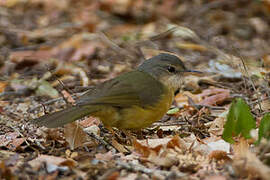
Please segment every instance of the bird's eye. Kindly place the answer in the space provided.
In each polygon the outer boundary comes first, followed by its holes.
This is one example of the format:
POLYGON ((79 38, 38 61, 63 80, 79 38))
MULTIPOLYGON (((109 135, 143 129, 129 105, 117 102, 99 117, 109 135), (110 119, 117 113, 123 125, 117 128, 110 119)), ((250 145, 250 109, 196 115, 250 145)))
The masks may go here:
POLYGON ((176 72, 175 68, 171 66, 168 66, 167 69, 169 72, 174 73, 176 72))

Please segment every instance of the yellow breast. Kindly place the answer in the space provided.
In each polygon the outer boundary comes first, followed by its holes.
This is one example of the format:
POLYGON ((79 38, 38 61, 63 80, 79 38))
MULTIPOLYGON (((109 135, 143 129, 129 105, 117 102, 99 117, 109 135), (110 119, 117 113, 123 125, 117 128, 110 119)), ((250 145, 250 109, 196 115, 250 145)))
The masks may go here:
POLYGON ((115 127, 121 129, 141 129, 149 126, 153 123, 161 119, 171 106, 174 97, 174 93, 172 89, 167 89, 158 102, 153 106, 153 105, 144 107, 138 106, 133 106, 125 108, 117 108, 110 106, 104 107, 103 105, 102 110, 92 114, 94 116, 99 117, 99 119, 103 122, 104 126, 109 127, 115 127))
POLYGON ((121 118, 115 126, 116 127, 120 129, 139 129, 144 128, 149 126, 153 123, 161 119, 168 110, 170 107, 172 103, 174 95, 173 92, 168 90, 165 94, 162 95, 159 102, 154 105, 155 106, 150 106, 143 108, 139 106, 131 106, 133 107, 123 109, 121 112, 120 118, 121 118))

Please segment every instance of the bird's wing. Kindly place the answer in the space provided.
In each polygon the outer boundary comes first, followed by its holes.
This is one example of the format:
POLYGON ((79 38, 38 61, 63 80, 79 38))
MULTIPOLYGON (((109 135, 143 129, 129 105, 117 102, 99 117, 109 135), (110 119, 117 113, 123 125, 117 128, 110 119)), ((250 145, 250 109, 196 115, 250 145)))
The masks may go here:
POLYGON ((137 71, 133 71, 128 73, 123 74, 111 80, 105 82, 99 85, 85 94, 77 101, 77 105, 110 105, 118 107, 125 107, 135 105, 141 106, 145 106, 153 104, 159 100, 161 95, 164 90, 164 85, 155 79, 150 75, 143 72, 137 71))

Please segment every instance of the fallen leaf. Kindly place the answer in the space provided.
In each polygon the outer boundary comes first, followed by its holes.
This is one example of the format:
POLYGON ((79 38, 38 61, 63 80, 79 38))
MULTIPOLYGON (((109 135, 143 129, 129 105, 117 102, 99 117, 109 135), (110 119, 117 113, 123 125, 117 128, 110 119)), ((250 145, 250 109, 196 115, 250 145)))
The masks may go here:
POLYGON ((87 135, 83 130, 81 126, 80 126, 78 122, 72 122, 74 123, 70 123, 64 126, 64 135, 67 142, 68 142, 71 149, 72 150, 73 150, 78 147, 82 146, 87 140, 87 138, 86 140, 87 135))
POLYGON ((249 150, 249 146, 246 140, 245 139, 241 138, 239 142, 239 143, 234 144, 233 149, 234 149, 233 164, 234 170, 237 172, 240 177, 247 177, 252 178, 250 177, 256 178, 260 178, 264 180, 268 180, 270 176, 270 168, 262 163, 254 153, 253 153, 249 150))
POLYGON ((226 180, 228 179, 224 176, 220 175, 210 175, 212 176, 208 176, 204 179, 211 180, 226 180))
POLYGON ((7 167, 4 161, 0 161, 0 178, 3 179, 1 178, 6 179, 16 179, 16 177, 12 172, 10 167, 7 167))
POLYGON ((42 96, 43 95, 50 96, 52 98, 57 98, 59 95, 58 91, 54 88, 52 87, 50 83, 44 80, 43 80, 39 82, 39 85, 36 91, 37 94, 42 96))
POLYGON ((13 151, 15 151, 18 147, 19 149, 20 145, 24 143, 26 139, 27 138, 16 138, 12 140, 7 146, 7 148, 13 151))
POLYGON ((228 156, 227 152, 220 150, 215 150, 211 152, 208 157, 210 158, 208 159, 212 159, 221 160, 229 161, 232 159, 228 156))
POLYGON ((97 118, 90 116, 88 117, 83 120, 79 122, 82 127, 87 128, 85 127, 90 127, 94 125, 98 126, 100 123, 100 122, 97 118))
POLYGON ((67 90, 62 90, 61 92, 66 100, 70 103, 74 105, 75 104, 75 100, 72 98, 71 94, 66 91, 67 90))
POLYGON ((228 111, 226 111, 224 112, 218 116, 215 120, 210 122, 204 125, 207 127, 209 127, 208 132, 214 135, 219 136, 217 135, 222 135, 223 131, 223 128, 226 121, 226 118, 228 111))
POLYGON ((140 140, 138 141, 134 140, 133 143, 134 149, 144 157, 148 157, 152 152, 155 152, 157 154, 162 150, 178 148, 184 150, 188 149, 187 148, 186 143, 177 135, 172 138, 164 138, 154 139, 140 140))
POLYGON ((4 81, 0 81, 0 93, 4 92, 5 88, 6 87, 8 83, 4 81))
POLYGON ((177 164, 179 160, 180 159, 175 158, 176 153, 174 151, 170 151, 169 150, 165 151, 157 155, 157 154, 152 151, 151 152, 147 159, 147 161, 149 161, 153 163, 158 166, 166 167, 170 167, 177 164))
POLYGON ((198 96, 195 95, 188 91, 186 91, 178 93, 175 97, 175 100, 177 104, 177 106, 180 106, 181 107, 189 105, 188 100, 189 96, 195 103, 198 103, 199 101, 198 96))
POLYGON ((129 152, 123 145, 118 143, 115 139, 112 139, 112 142, 111 142, 114 148, 118 150, 119 152, 124 153, 128 153, 129 152))
POLYGON ((17 64, 22 63, 25 61, 32 62, 34 64, 39 62, 39 61, 48 59, 52 58, 52 54, 50 50, 38 50, 36 51, 21 51, 11 52, 10 56, 9 57, 11 61, 17 64))
MULTIPOLYGON (((242 74, 242 73, 235 70, 228 65, 226 64, 222 64, 216 61, 210 60, 209 63, 209 67, 210 67, 209 71, 214 73, 218 73, 222 75, 223 77, 228 78, 232 78, 237 79, 241 78, 242 74)), ((230 58, 233 58, 231 55, 230 58)), ((235 62, 237 62, 236 60, 235 62)))
POLYGON ((12 151, 14 151, 18 148, 19 148, 22 143, 27 139, 25 138, 19 138, 17 137, 21 135, 17 132, 9 132, 4 135, 0 135, 0 147, 5 147, 12 151))
POLYGON ((214 106, 218 105, 222 103, 226 100, 230 98, 230 90, 226 89, 216 88, 205 89, 201 94, 197 95, 202 99, 198 104, 205 105, 214 106))
POLYGON ((118 177, 118 180, 134 180, 138 179, 138 174, 134 173, 129 173, 127 176, 123 177, 118 177))
POLYGON ((97 125, 94 125, 87 127, 83 129, 85 133, 86 132, 91 134, 92 133, 97 136, 100 136, 100 129, 97 125))
POLYGON ((231 152, 230 151, 230 144, 226 142, 222 139, 219 140, 214 142, 208 142, 207 144, 209 148, 210 146, 210 151, 223 151, 227 153, 231 152))
POLYGON ((36 158, 28 162, 32 168, 39 169, 39 168, 44 162, 48 165, 52 167, 53 165, 56 166, 55 168, 62 166, 65 166, 71 168, 76 166, 77 165, 76 161, 72 160, 73 159, 68 159, 60 157, 53 156, 47 155, 41 155, 36 158))
POLYGON ((201 45, 197 44, 190 43, 184 42, 177 42, 176 45, 177 47, 182 49, 189 50, 202 51, 206 51, 207 49, 207 48, 201 45))
POLYGON ((99 153, 95 154, 95 158, 102 161, 111 161, 113 159, 113 155, 112 151, 108 151, 108 152, 104 154, 105 153, 99 153))

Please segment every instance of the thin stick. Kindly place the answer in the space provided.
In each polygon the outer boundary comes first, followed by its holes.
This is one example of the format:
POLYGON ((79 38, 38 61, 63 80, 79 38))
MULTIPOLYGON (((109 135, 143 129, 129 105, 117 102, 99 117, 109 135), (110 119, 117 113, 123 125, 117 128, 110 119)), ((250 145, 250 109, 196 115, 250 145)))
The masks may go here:
POLYGON ((104 147, 108 150, 112 150, 112 149, 116 151, 114 152, 118 152, 119 151, 112 146, 114 145, 112 145, 108 142, 107 142, 101 138, 97 136, 93 133, 85 131, 88 135, 99 142, 103 145, 104 145, 104 147))
MULTIPOLYGON (((64 100, 64 98, 63 97, 59 97, 59 98, 48 100, 48 101, 38 105, 34 107, 27 111, 30 113, 31 113, 38 108, 42 107, 42 105, 47 105, 52 104, 58 101, 64 100)), ((74 98, 80 96, 85 93, 76 93, 72 95, 71 94, 72 98, 74 98)))
POLYGON ((183 178, 187 177, 187 174, 181 172, 171 171, 159 170, 155 169, 151 169, 139 164, 135 164, 131 162, 127 163, 119 161, 116 161, 117 166, 121 169, 121 168, 126 169, 130 171, 137 172, 141 172, 150 175, 159 174, 167 177, 171 175, 175 175, 178 178, 183 178))
MULTIPOLYGON (((237 53, 240 58, 241 61, 244 69, 247 75, 247 76, 251 83, 253 89, 256 93, 256 96, 258 100, 260 99, 257 88, 256 89, 255 85, 248 72, 248 70, 245 64, 244 59, 241 54, 237 51, 234 52, 237 53)), ((262 111, 261 103, 259 100, 258 102, 259 108, 262 113, 262 111)))

